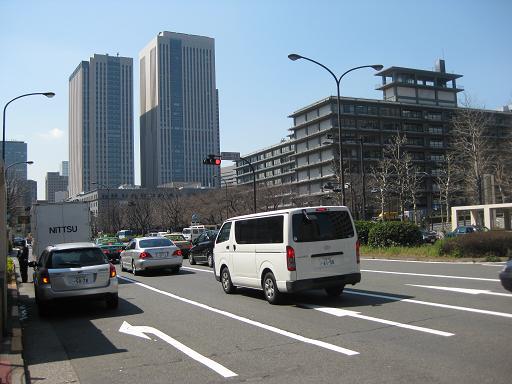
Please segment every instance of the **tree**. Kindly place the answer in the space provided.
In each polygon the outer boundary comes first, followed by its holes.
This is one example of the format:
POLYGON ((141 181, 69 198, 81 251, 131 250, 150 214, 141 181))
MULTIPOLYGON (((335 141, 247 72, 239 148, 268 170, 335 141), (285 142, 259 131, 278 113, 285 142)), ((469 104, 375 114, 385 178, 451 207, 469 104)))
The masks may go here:
POLYGON ((127 219, 130 224, 134 224, 139 232, 145 235, 150 228, 152 221, 152 204, 150 200, 146 199, 137 199, 137 200, 129 202, 127 208, 127 219))
POLYGON ((446 152, 442 166, 439 170, 439 173, 435 180, 439 187, 442 223, 443 228, 445 228, 446 223, 450 222, 451 208, 451 204, 453 196, 460 188, 458 187, 460 183, 454 162, 455 156, 452 150, 446 152), (443 209, 443 204, 446 210, 446 221, 444 220, 443 209))
POLYGON ((414 219, 414 223, 418 225, 417 203, 423 180, 417 166, 413 165, 412 156, 407 152, 404 157, 405 179, 406 190, 408 194, 408 200, 412 203, 414 219))
POLYGON ((6 193, 7 197, 6 202, 6 207, 8 220, 7 224, 12 227, 17 225, 18 207, 23 207, 24 198, 28 192, 27 184, 21 179, 17 177, 6 177, 6 193))
POLYGON ((390 193, 391 185, 392 172, 393 166, 391 160, 387 158, 383 158, 378 162, 377 167, 372 168, 370 171, 371 184, 371 188, 379 193, 380 209, 382 216, 382 220, 385 220, 386 216, 384 213, 386 208, 387 199, 390 193))
POLYGON ((459 108, 452 119, 452 149, 457 170, 460 175, 464 175, 461 179, 464 183, 467 194, 472 203, 484 204, 483 187, 483 176, 492 172, 495 161, 490 129, 490 115, 483 110, 471 108, 471 99, 466 95, 463 104, 465 108, 459 108))
POLYGON ((407 153, 405 152, 404 147, 407 141, 406 136, 399 133, 397 133, 383 149, 383 157, 389 159, 389 162, 393 176, 390 180, 389 184, 391 188, 396 194, 398 197, 399 209, 401 216, 402 221, 405 208, 407 189, 408 189, 407 182, 407 172, 408 174, 406 158, 407 153))

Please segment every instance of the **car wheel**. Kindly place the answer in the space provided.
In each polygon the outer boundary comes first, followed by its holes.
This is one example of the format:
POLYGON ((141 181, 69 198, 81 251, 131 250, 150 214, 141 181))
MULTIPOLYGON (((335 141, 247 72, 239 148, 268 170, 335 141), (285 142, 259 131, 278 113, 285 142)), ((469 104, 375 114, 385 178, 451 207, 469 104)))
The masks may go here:
POLYGON ((225 293, 230 294, 235 292, 236 288, 232 283, 229 271, 227 267, 224 267, 221 272, 221 281, 223 289, 225 293))
POLYGON ((280 302, 282 295, 279 291, 276 284, 274 276, 272 272, 267 272, 263 280, 263 289, 265 296, 266 300, 271 304, 277 304, 280 302))
POLYGON ((207 262, 209 267, 212 268, 213 268, 213 263, 214 265, 213 258, 213 253, 212 251, 208 251, 207 256, 207 262))
POLYGON ((122 272, 126 271, 126 267, 125 269, 124 264, 121 259, 120 262, 121 270, 122 272))
POLYGON ((179 274, 180 268, 182 267, 177 266, 179 267, 173 267, 171 270, 173 274, 179 274))
POLYGON ((106 300, 106 305, 108 309, 116 309, 118 306, 118 302, 119 302, 118 298, 118 294, 116 293, 117 294, 112 294, 107 297, 106 300))
POLYGON ((137 272, 134 261, 132 259, 131 267, 131 271, 134 276, 136 276, 138 274, 138 270, 137 272))
POLYGON ((195 265, 196 263, 196 262, 192 254, 189 254, 189 261, 190 265, 195 265))
POLYGON ((337 297, 341 295, 344 289, 344 285, 340 286, 324 288, 328 296, 333 297, 337 297))

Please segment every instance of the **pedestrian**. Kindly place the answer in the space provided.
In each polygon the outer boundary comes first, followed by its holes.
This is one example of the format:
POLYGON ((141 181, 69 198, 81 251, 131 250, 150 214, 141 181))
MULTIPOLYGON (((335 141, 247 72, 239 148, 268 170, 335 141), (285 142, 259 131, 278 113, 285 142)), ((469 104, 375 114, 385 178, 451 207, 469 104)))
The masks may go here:
POLYGON ((27 244, 24 244, 22 248, 21 252, 18 253, 18 259, 20 267, 20 272, 23 284, 24 283, 26 283, 28 278, 28 255, 29 253, 27 244))

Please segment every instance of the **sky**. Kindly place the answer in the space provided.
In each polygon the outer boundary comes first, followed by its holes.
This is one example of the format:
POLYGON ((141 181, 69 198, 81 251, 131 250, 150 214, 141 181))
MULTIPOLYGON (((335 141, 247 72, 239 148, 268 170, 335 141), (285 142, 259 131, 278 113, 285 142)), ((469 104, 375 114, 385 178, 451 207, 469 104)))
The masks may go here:
MULTIPOLYGON (((432 70, 438 58, 446 59, 446 71, 464 75, 458 82, 473 99, 475 106, 496 109, 512 102, 512 52, 510 48, 512 0, 424 0, 420 2, 407 0, 359 0, 355 1, 333 0, 202 0, 144 0, 87 0, 0 0, 0 106, 23 93, 53 91, 56 97, 33 96, 19 99, 8 106, 6 116, 6 140, 21 140, 28 143, 28 159, 35 163, 28 166, 28 177, 38 182, 38 199, 44 199, 44 183, 46 172, 58 171, 62 161, 68 159, 68 78, 82 60, 89 60, 95 53, 125 56, 134 58, 134 82, 135 182, 140 184, 139 109, 139 51, 162 30, 215 38, 216 62, 216 80, 219 95, 221 151, 247 153, 276 144, 287 135, 292 122, 288 116, 296 110, 336 93, 335 80, 322 68, 303 60, 292 62, 286 57, 293 52, 321 62, 338 75, 355 66, 377 64, 432 70)), ((374 88, 380 81, 370 68, 352 72, 342 79, 341 96, 381 99, 383 95, 374 88)))

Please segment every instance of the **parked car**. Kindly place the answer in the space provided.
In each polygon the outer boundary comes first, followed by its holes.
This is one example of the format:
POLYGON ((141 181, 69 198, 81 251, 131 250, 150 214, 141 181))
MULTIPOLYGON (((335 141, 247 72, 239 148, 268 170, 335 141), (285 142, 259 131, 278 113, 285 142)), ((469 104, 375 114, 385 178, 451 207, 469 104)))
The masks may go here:
POLYGON ((500 273, 499 276, 503 287, 508 290, 512 292, 512 259, 510 260, 508 260, 508 261, 503 269, 500 273))
POLYGON ((436 242, 437 241, 438 237, 437 233, 434 231, 430 231, 425 229, 421 229, 422 238, 424 243, 428 243, 432 244, 436 242))
POLYGON ((197 237, 192 243, 192 247, 189 252, 189 261, 191 265, 195 265, 197 263, 207 263, 209 267, 213 267, 214 263, 213 250, 215 242, 218 232, 218 230, 206 230, 197 237))
POLYGON ((26 245, 26 241, 25 238, 21 237, 14 237, 13 242, 13 246, 16 247, 22 247, 26 245))
POLYGON ((143 237, 132 239, 120 256, 121 270, 129 270, 135 275, 142 271, 152 269, 165 269, 170 268, 174 273, 178 273, 182 265, 183 259, 181 249, 170 240, 164 237, 143 237))
POLYGON ((181 249, 183 258, 184 258, 188 257, 190 249, 192 246, 191 242, 186 239, 182 233, 178 232, 174 232, 169 234, 166 234, 163 236, 169 239, 176 245, 181 249))
POLYGON ((88 299, 104 299, 108 308, 118 308, 118 285, 116 269, 106 258, 97 245, 93 243, 65 243, 46 247, 36 262, 32 261, 28 265, 34 268, 33 279, 36 303, 41 314, 48 314, 49 304, 64 300, 88 299))
POLYGON ((100 238, 96 239, 96 243, 100 248, 104 254, 109 260, 110 262, 115 263, 119 263, 120 257, 120 253, 124 250, 125 244, 121 242, 116 238, 109 237, 100 238))
POLYGON ((133 231, 129 230, 119 230, 116 235, 118 239, 122 242, 128 242, 133 239, 134 235, 133 231))
POLYGON ((473 225, 469 225, 465 226, 459 226, 453 231, 449 232, 444 236, 450 238, 477 232, 482 232, 487 231, 489 230, 485 227, 473 225))

